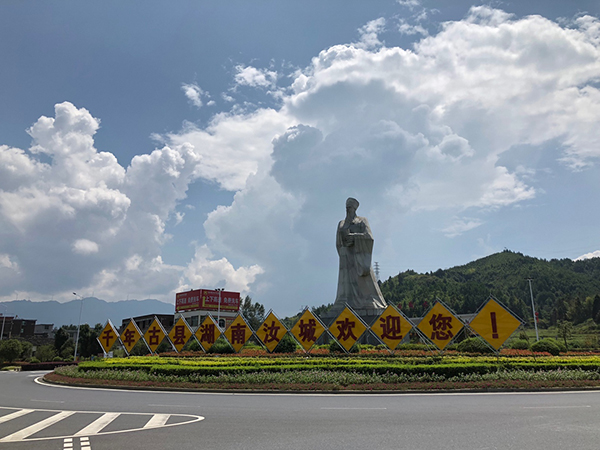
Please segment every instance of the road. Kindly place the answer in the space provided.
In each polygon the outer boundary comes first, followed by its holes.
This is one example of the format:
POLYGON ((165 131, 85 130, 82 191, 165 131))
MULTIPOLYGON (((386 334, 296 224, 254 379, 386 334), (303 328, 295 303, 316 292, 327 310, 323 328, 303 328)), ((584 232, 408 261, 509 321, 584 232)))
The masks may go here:
POLYGON ((516 449, 540 450, 557 449, 598 449, 600 445, 600 391, 554 393, 486 393, 367 395, 292 395, 183 393, 107 390, 57 387, 35 383, 41 373, 0 372, 0 448, 60 450, 239 449, 409 449, 413 450, 516 449))

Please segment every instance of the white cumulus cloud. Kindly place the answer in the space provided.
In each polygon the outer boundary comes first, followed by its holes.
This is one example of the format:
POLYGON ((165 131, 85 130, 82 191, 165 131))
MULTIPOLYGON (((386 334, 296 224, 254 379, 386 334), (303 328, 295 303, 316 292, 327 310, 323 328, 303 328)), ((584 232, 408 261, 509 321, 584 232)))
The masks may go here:
MULTIPOLYGON (((600 159, 600 94, 597 83, 600 72, 600 43, 597 19, 584 16, 567 27, 540 16, 518 18, 487 6, 472 7, 465 19, 444 23, 436 34, 427 35, 409 49, 387 46, 377 38, 386 25, 384 20, 372 21, 358 31, 360 42, 324 48, 306 67, 294 73, 290 89, 278 91, 280 107, 235 109, 214 115, 206 126, 187 124, 179 131, 161 136, 163 147, 133 158, 128 168, 120 166, 113 155, 95 150, 92 139, 100 123, 85 110, 66 103, 57 105, 55 118, 41 118, 29 131, 35 141, 29 151, 0 146, 0 231, 0 254, 8 256, 16 280, 32 290, 47 288, 34 280, 49 278, 44 264, 58 257, 68 261, 65 267, 52 267, 54 288, 80 282, 108 295, 128 291, 168 293, 175 289, 224 283, 227 288, 250 292, 281 315, 297 312, 299 305, 328 303, 334 301, 338 263, 334 240, 336 223, 343 218, 345 199, 351 195, 362 202, 357 214, 368 217, 375 236, 375 257, 387 264, 413 266, 404 253, 406 246, 429 245, 428 238, 443 242, 472 238, 475 248, 487 232, 487 215, 513 209, 545 195, 531 175, 544 167, 530 167, 515 155, 520 147, 536 146, 556 160, 556 151, 563 171, 588 170, 600 159), (198 177, 234 193, 233 201, 210 212, 204 224, 206 239, 186 266, 172 266, 162 260, 161 249, 169 238, 164 229, 168 220, 188 220, 176 209, 198 177), (79 252, 74 252, 73 242, 81 242, 79 252)), ((235 85, 275 90, 279 74, 267 69, 239 65, 234 76, 235 85)), ((415 8, 419 2, 402 2, 415 8)), ((4 296, 15 286, 4 287, 4 296)))
MULTIPOLYGON (((108 299, 120 299, 128 293, 171 300, 172 294, 185 279, 185 267, 165 264, 161 256, 162 247, 169 237, 164 231, 168 219, 182 220, 183 214, 175 209, 185 197, 189 185, 201 174, 202 156, 188 143, 166 145, 149 153, 135 156, 127 168, 122 167, 112 153, 97 151, 94 145, 94 135, 99 127, 99 121, 86 110, 66 102, 55 105, 55 117, 41 117, 28 131, 34 140, 28 151, 0 145, 0 297, 10 298, 16 289, 21 295, 58 294, 82 288, 108 299)), ((250 267, 247 272, 254 273, 257 269, 250 267)))
POLYGON ((582 255, 574 259, 574 261, 578 261, 583 260, 600 257, 600 250, 595 250, 597 251, 590 252, 582 255))
POLYGON ((276 84, 278 76, 277 72, 266 69, 261 69, 250 66, 237 65, 236 67, 235 82, 241 86, 246 86, 268 88, 274 88, 276 84))
MULTIPOLYGON (((183 83, 181 87, 184 93, 189 102, 195 107, 200 108, 204 105, 203 98, 210 98, 210 95, 199 87, 197 83, 183 83)), ((208 106, 212 103, 209 101, 208 106)))

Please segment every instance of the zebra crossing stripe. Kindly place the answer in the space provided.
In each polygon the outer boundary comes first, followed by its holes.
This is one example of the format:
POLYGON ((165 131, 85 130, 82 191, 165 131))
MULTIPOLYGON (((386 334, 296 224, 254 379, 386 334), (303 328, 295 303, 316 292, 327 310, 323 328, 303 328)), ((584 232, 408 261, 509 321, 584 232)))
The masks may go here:
POLYGON ((169 414, 154 414, 146 424, 144 425, 143 429, 149 428, 153 428, 160 427, 165 425, 170 416, 169 414))
POLYGON ((23 441, 38 441, 54 439, 64 439, 64 450, 74 450, 74 437, 80 437, 80 450, 91 450, 89 436, 93 436, 140 431, 147 429, 185 425, 204 420, 203 416, 184 414, 161 414, 124 412, 118 413, 113 412, 83 411, 62 411, 43 409, 20 409, 0 406, 0 410, 11 409, 15 411, 0 417, 0 424, 34 412, 47 412, 56 413, 52 416, 4 437, 0 436, 0 443, 23 441), (74 434, 42 437, 30 437, 41 431, 75 414, 101 414, 97 418, 74 434), (127 428, 105 432, 102 432, 106 427, 121 416, 151 416, 144 426, 140 428, 127 428), (168 419, 173 416, 181 417, 188 419, 168 424, 168 419))
POLYGON ((80 446, 81 450, 91 450, 91 446, 89 442, 89 437, 81 437, 80 440, 80 446))
POLYGON ((35 410, 29 409, 21 409, 23 410, 16 411, 12 413, 0 417, 0 424, 11 420, 25 415, 30 413, 34 411, 35 410))
POLYGON ((74 436, 87 436, 99 433, 99 432, 118 417, 119 417, 120 413, 105 413, 100 417, 93 422, 77 432, 74 436))
POLYGON ((17 432, 3 438, 0 442, 8 442, 22 440, 62 420, 67 417, 72 416, 75 412, 73 411, 63 411, 46 419, 36 423, 17 432))

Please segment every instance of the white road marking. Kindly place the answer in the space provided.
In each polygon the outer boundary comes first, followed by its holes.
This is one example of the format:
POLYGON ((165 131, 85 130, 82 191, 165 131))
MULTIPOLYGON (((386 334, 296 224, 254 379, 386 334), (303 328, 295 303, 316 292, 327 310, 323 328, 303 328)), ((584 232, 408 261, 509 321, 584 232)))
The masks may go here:
POLYGON ((61 403, 59 404, 65 403, 65 401, 61 401, 47 400, 42 400, 32 399, 29 401, 33 402, 50 403, 61 403))
POLYGON ((154 428, 161 427, 165 425, 170 416, 169 414, 155 414, 144 426, 143 428, 154 428))
POLYGON ((164 407, 171 408, 174 406, 178 407, 179 408, 199 408, 199 406, 197 405, 184 405, 164 404, 148 404, 149 407, 164 407))
POLYGON ((0 410, 12 410, 16 411, 0 417, 0 423, 9 421, 33 412, 48 412, 56 413, 52 416, 4 437, 0 437, 0 443, 7 442, 24 442, 58 439, 64 439, 64 447, 68 450, 73 450, 73 437, 80 437, 81 450, 91 450, 89 436, 116 434, 159 428, 171 427, 190 424, 204 420, 203 416, 187 414, 161 414, 124 412, 120 413, 110 413, 94 411, 66 411, 43 409, 22 409, 11 407, 4 407, 0 406, 0 410), (57 423, 73 414, 101 414, 101 416, 74 434, 65 436, 65 435, 29 438, 34 434, 57 423), (102 432, 105 427, 120 416, 151 416, 144 427, 138 428, 133 428, 102 432), (182 421, 166 424, 171 416, 187 419, 182 421))
POLYGON ((117 413, 106 413, 100 417, 90 424, 81 430, 76 433, 75 432, 75 436, 86 436, 96 434, 100 432, 104 428, 113 421, 121 414, 117 413))
POLYGON ((378 407, 380 408, 374 407, 375 408, 363 407, 322 407, 319 409, 324 410, 384 410, 388 409, 384 407, 378 407))
MULTIPOLYGON (((81 437, 80 440, 80 449, 83 450, 91 450, 91 445, 89 441, 89 437, 81 437)), ((73 448, 73 438, 65 438, 63 442, 63 450, 72 450, 73 448)))
POLYGON ((0 417, 0 423, 3 423, 8 421, 22 416, 30 413, 34 411, 31 409, 22 409, 14 412, 4 416, 0 417))
POLYGON ((591 405, 580 405, 564 406, 560 406, 556 405, 558 406, 524 406, 523 409, 562 409, 581 408, 591 408, 591 405))
POLYGON ((80 449, 83 450, 91 450, 91 445, 89 441, 89 437, 81 437, 80 440, 80 449))
POLYGON ((32 435, 74 414, 74 411, 62 411, 48 418, 34 424, 10 435, 0 439, 0 442, 11 442, 23 440, 32 435))

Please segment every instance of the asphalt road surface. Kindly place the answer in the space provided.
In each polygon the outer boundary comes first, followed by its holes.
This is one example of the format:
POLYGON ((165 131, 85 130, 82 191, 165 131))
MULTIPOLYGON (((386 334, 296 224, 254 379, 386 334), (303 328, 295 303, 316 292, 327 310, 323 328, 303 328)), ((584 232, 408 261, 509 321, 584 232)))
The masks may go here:
POLYGON ((221 449, 299 449, 408 449, 412 450, 517 449, 540 450, 557 449, 598 450, 600 446, 600 391, 553 393, 485 393, 370 395, 294 395, 178 393, 69 388, 39 384, 36 380, 42 373, 0 372, 0 449, 88 450, 221 449))

